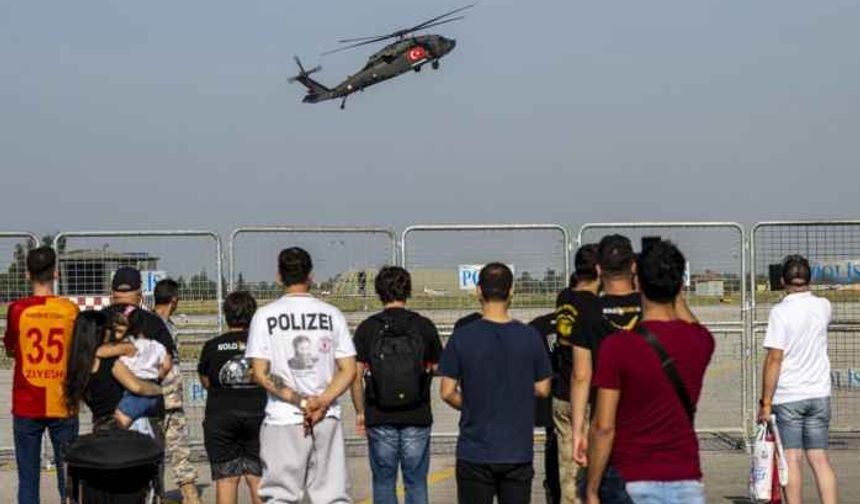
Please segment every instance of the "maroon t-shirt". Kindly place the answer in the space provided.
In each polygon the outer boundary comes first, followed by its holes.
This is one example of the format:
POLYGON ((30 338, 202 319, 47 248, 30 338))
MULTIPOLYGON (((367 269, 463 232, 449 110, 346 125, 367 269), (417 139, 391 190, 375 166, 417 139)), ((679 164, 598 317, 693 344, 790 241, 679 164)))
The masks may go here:
MULTIPOLYGON (((601 345, 594 383, 595 387, 621 391, 616 420, 616 432, 610 464, 619 471, 626 481, 676 481, 701 479, 698 440, 679 397, 662 368, 658 355, 640 334, 622 330, 606 338, 601 345)), ((715 342, 708 330, 700 325, 677 321, 646 321, 645 326, 652 331, 674 361, 680 376, 692 400, 697 403, 700 395, 705 371, 713 353, 715 342)))

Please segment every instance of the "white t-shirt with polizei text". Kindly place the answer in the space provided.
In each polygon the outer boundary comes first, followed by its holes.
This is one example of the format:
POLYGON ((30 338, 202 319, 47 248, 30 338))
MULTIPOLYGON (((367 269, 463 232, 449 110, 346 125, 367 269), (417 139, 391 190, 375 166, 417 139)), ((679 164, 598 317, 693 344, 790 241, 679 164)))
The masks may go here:
MULTIPOLYGON (((337 308, 310 295, 289 294, 257 310, 251 323, 245 357, 263 359, 270 361, 270 372, 283 380, 286 386, 303 395, 316 396, 322 394, 332 380, 337 370, 336 359, 351 357, 356 354, 345 317, 337 308)), ((269 425, 297 425, 303 423, 303 415, 300 409, 269 393, 266 409, 265 423, 269 425)), ((336 403, 329 408, 327 416, 340 419, 340 406, 336 403)))
POLYGON ((832 308, 828 299, 813 295, 810 291, 788 295, 771 309, 763 347, 783 350, 783 360, 773 400, 774 405, 810 399, 829 397, 831 393, 831 378, 828 351, 827 329, 831 319, 832 308))

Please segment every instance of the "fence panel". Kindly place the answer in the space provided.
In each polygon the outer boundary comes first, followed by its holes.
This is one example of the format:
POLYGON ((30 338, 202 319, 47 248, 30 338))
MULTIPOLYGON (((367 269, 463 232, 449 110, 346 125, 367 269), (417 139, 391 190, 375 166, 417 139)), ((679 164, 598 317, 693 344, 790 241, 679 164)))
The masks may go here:
POLYGON ((755 378, 751 394, 758 398, 758 378, 765 353, 762 344, 770 308, 782 298, 781 288, 775 282, 781 261, 789 254, 800 254, 809 259, 813 272, 813 292, 832 301, 833 317, 828 336, 833 381, 831 429, 835 431, 860 431, 860 221, 848 221, 793 221, 765 222, 754 225, 751 236, 751 258, 750 283, 752 292, 755 378))
MULTIPOLYGON (((60 273, 57 292, 79 302, 84 310, 92 307, 93 300, 105 302, 110 293, 110 281, 113 273, 119 266, 132 266, 142 270, 144 283, 143 288, 145 300, 151 305, 151 290, 157 280, 166 276, 179 281, 181 289, 181 299, 177 312, 173 317, 179 331, 178 341, 185 377, 186 399, 195 399, 186 403, 191 438, 195 442, 202 442, 203 397, 194 371, 202 344, 207 339, 221 333, 223 326, 221 301, 226 280, 223 273, 221 240, 219 235, 210 231, 182 230, 160 230, 156 231, 80 231, 59 233, 54 240, 54 246, 58 253, 58 269, 60 273)), ((89 432, 90 414, 86 413, 81 416, 82 432, 89 432)))
MULTIPOLYGON (((29 232, 0 232, 0 334, 5 333, 7 307, 10 302, 28 296, 30 292, 29 284, 26 279, 26 252, 40 243, 39 237, 29 232)), ((11 456, 13 446, 11 413, 9 407, 4 407, 0 412, 0 461, 11 456)), ((0 403, 7 405, 11 404, 13 361, 5 356, 3 351, 0 355, 0 403)))
POLYGON ((526 321, 554 307, 555 298, 560 289, 567 285, 570 271, 568 254, 570 241, 568 230, 557 224, 525 224, 521 225, 418 225, 407 228, 402 235, 402 264, 412 273, 413 285, 412 306, 431 318, 442 328, 449 327, 459 317, 479 309, 474 286, 475 275, 480 265, 497 260, 513 267, 515 278, 515 295, 512 307, 514 315, 526 321))
POLYGON ((351 325, 357 324, 367 313, 380 308, 373 286, 376 273, 382 266, 397 264, 396 235, 393 230, 375 227, 243 227, 233 231, 230 242, 230 289, 243 289, 251 291, 261 305, 282 295, 283 288, 275 283, 278 251, 291 246, 299 246, 307 250, 312 257, 314 266, 313 277, 315 281, 312 292, 341 309, 346 315, 351 325))
POLYGON ((716 341, 715 353, 706 375, 704 388, 697 416, 697 428, 704 432, 744 433, 751 421, 751 405, 747 394, 749 366, 745 364, 749 357, 746 329, 746 270, 745 231, 740 224, 728 222, 689 222, 655 223, 600 223, 583 225, 578 234, 577 244, 596 243, 605 235, 616 233, 624 235, 631 239, 635 249, 641 249, 642 238, 657 237, 670 240, 680 248, 689 263, 687 299, 692 311, 710 330, 716 341))

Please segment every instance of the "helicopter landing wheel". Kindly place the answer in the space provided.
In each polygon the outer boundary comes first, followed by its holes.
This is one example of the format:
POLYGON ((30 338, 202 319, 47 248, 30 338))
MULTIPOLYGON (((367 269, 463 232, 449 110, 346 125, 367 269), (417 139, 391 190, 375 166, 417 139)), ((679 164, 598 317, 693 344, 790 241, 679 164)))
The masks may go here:
POLYGON ((420 72, 422 67, 421 66, 417 66, 413 69, 416 73, 419 72, 420 72))
POLYGON ((432 69, 437 70, 439 69, 440 65, 439 61, 438 60, 434 60, 431 64, 432 69))

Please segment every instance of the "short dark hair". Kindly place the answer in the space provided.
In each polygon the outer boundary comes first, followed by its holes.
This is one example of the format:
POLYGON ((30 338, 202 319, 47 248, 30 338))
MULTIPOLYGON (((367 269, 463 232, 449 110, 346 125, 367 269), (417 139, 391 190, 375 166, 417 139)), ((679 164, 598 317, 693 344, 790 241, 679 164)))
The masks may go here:
POLYGON ((680 250, 671 241, 661 241, 649 246, 639 256, 637 260, 637 274, 641 291, 648 300, 659 303, 671 303, 676 299, 683 285, 686 266, 686 261, 680 250))
POLYGON ((300 335, 293 339, 292 343, 295 349, 298 349, 298 346, 304 343, 306 343, 310 344, 311 342, 310 338, 304 335, 300 335))
POLYGON ((29 251, 26 258, 27 270, 30 276, 31 281, 42 283, 52 282, 54 276, 54 272, 56 268, 56 253, 51 247, 45 246, 40 246, 29 251))
POLYGON ((251 321, 257 308, 257 304, 255 299, 248 291, 237 291, 229 294, 225 299, 223 305, 224 316, 228 326, 246 328, 250 327, 251 321))
POLYGON ((578 249, 575 255, 574 263, 575 271, 573 275, 575 279, 574 283, 580 281, 593 281, 597 279, 598 249, 597 244, 585 244, 578 249))
POLYGON ((394 266, 386 266, 379 271, 375 279, 375 290, 381 302, 385 304, 397 301, 405 302, 411 296, 412 290, 411 277, 408 271, 402 267, 394 266))
POLYGON ((180 286, 176 281, 170 278, 166 278, 157 282, 153 294, 155 305, 161 305, 168 304, 174 300, 178 300, 180 293, 180 286))
POLYGON ((800 254, 793 254, 788 256, 783 260, 782 267, 782 280, 785 286, 807 286, 811 281, 811 268, 808 260, 800 254))
POLYGON ((278 270, 285 288, 286 287, 307 282, 313 267, 311 256, 307 251, 299 247, 291 247, 281 251, 278 257, 278 270))
POLYGON ((631 272, 631 267, 636 259, 631 242, 627 237, 619 234, 613 234, 602 237, 598 245, 598 263, 603 271, 609 276, 617 276, 631 272))
POLYGON ((478 284, 481 289, 482 297, 485 301, 506 301, 509 297, 513 284, 513 273, 507 265, 497 262, 493 262, 486 265, 480 270, 478 284))

